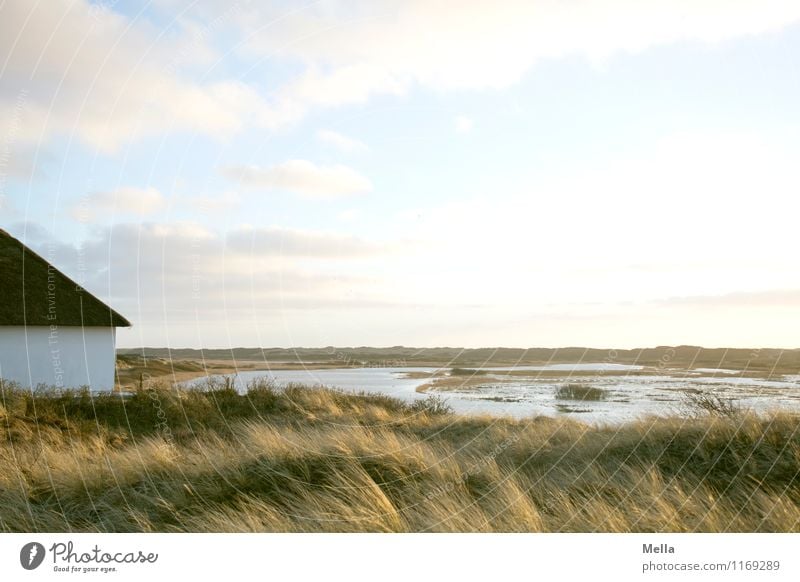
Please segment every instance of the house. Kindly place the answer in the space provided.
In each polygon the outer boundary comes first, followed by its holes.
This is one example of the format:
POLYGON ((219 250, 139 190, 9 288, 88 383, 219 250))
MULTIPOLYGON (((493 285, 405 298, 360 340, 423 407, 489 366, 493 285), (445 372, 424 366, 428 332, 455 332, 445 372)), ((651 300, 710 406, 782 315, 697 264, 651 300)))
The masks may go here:
POLYGON ((0 377, 5 381, 14 381, 26 388, 43 384, 60 388, 73 388, 87 386, 94 391, 113 389, 115 374, 115 339, 117 327, 130 327, 130 322, 111 308, 85 290, 15 238, 0 228, 0 377))

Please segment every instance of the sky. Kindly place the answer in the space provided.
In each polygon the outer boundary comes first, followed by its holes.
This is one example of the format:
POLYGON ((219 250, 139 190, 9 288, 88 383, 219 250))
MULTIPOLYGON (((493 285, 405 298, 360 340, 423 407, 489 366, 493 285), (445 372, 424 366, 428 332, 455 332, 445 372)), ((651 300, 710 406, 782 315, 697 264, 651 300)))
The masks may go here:
POLYGON ((800 347, 800 256, 796 247, 800 210, 800 2, 777 0, 542 0, 512 1, 360 0, 295 2, 6 0, 0 4, 0 228, 8 230, 134 323, 118 332, 118 347, 353 346, 636 347, 683 344, 738 347, 800 347))

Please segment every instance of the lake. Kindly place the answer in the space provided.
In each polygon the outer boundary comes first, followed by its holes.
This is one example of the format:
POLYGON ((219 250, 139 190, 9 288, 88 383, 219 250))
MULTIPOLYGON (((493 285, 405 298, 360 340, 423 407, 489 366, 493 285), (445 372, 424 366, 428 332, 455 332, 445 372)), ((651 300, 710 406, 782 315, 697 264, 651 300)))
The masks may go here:
MULTIPOLYGON (((739 371, 704 368, 693 370, 670 370, 606 363, 577 363, 542 366, 486 367, 473 377, 466 373, 463 383, 449 374, 451 368, 407 367, 243 371, 233 376, 237 390, 244 393, 248 382, 260 377, 272 378, 279 386, 293 383, 336 388, 344 391, 378 393, 410 402, 434 394, 443 397, 457 413, 521 417, 540 416, 568 416, 592 423, 619 423, 650 415, 686 415, 691 409, 688 400, 693 393, 709 393, 732 401, 739 406, 761 412, 776 409, 800 410, 800 379, 797 375, 766 379, 743 377, 739 371), (603 397, 598 400, 571 399, 558 392, 566 383, 590 387, 603 397), (446 386, 428 388, 426 393, 417 392, 418 388, 433 381, 428 375, 438 374, 451 383, 446 386)), ((203 377, 187 383, 188 387, 198 387, 207 380, 203 377)))

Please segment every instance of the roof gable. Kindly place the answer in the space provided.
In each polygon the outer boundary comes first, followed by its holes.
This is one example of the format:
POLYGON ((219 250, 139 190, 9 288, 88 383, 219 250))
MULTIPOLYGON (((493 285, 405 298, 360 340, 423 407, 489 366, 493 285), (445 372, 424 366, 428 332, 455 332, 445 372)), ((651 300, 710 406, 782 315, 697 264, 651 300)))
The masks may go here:
POLYGON ((51 325, 78 326, 130 327, 129 321, 55 268, 50 263, 0 228, 0 325, 14 325, 47 326, 51 325))

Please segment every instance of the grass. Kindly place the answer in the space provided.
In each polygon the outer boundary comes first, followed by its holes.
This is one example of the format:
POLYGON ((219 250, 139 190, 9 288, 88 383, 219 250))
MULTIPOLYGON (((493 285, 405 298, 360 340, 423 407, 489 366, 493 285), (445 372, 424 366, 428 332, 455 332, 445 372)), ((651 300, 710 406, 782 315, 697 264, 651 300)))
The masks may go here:
POLYGON ((436 404, 411 406, 386 396, 346 394, 332 390, 291 386, 280 390, 260 380, 241 395, 222 385, 209 385, 204 391, 184 391, 164 386, 127 396, 52 392, 33 395, 4 384, 0 404, 0 531, 216 531, 356 531, 385 532, 434 531, 579 531, 583 532, 800 531, 800 420, 796 415, 706 414, 683 418, 653 418, 616 427, 594 427, 569 419, 536 418, 526 419, 457 416, 436 404))
POLYGON ((606 390, 588 385, 584 384, 569 383, 560 386, 556 391, 555 396, 557 399, 568 400, 591 401, 601 401, 606 400, 608 394, 606 390))

